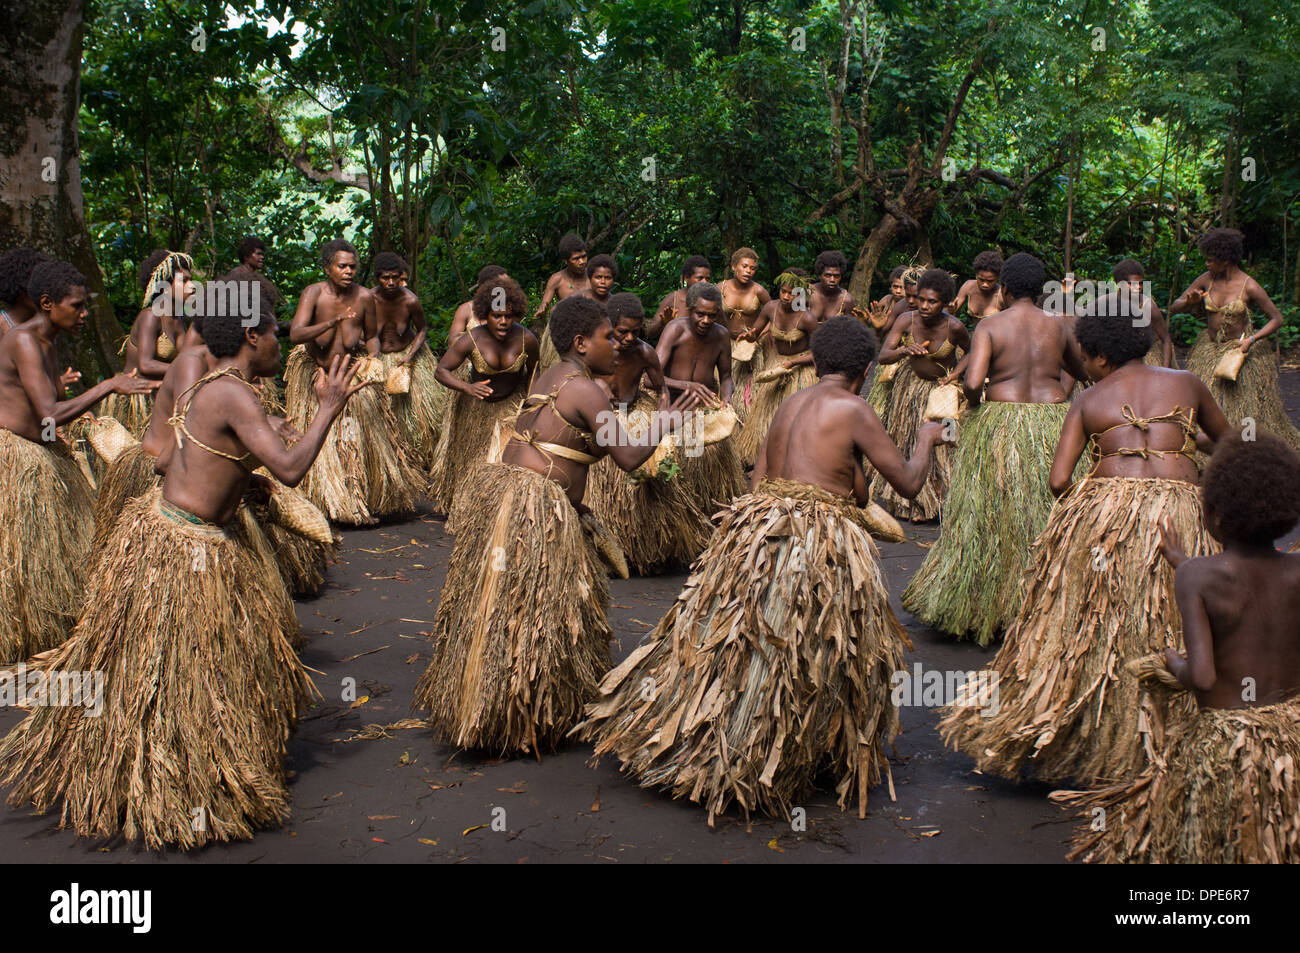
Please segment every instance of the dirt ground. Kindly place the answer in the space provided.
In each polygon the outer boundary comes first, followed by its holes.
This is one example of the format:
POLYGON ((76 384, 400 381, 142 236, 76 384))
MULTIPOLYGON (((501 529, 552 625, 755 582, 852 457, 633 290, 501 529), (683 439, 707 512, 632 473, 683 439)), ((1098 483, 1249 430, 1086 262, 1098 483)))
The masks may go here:
MULTIPOLYGON (((410 719, 414 687, 430 656, 427 639, 452 546, 440 519, 425 513, 365 530, 345 530, 341 557, 321 595, 296 606, 309 643, 302 655, 324 697, 300 725, 289 746, 293 814, 283 828, 261 832, 251 841, 193 852, 156 854, 125 844, 82 839, 54 828, 58 816, 35 817, 22 808, 0 808, 0 858, 14 863, 462 862, 722 863, 855 862, 926 863, 998 862, 1063 863, 1072 821, 1046 799, 1045 785, 1012 783, 974 773, 969 757, 944 749, 935 730, 936 711, 922 707, 904 707, 892 770, 896 802, 883 784, 871 790, 866 819, 840 812, 826 790, 806 801, 806 830, 796 832, 788 822, 755 817, 748 825, 734 811, 709 828, 703 809, 627 782, 610 758, 592 768, 589 745, 572 744, 542 759, 486 759, 436 743, 426 728, 390 728, 373 739, 355 737, 362 728, 410 719), (341 699, 346 678, 356 679, 356 707, 341 699)), ((879 546, 896 611, 915 647, 907 659, 929 670, 973 670, 988 662, 994 652, 951 640, 917 623, 897 602, 938 528, 908 528, 908 541, 879 546)), ((634 648, 675 598, 686 576, 679 574, 612 582, 610 614, 616 664, 634 648)), ((1291 367, 1282 374, 1284 398, 1292 418, 1300 421, 1300 372, 1291 367)), ((21 711, 0 710, 0 732, 18 723, 21 711)))

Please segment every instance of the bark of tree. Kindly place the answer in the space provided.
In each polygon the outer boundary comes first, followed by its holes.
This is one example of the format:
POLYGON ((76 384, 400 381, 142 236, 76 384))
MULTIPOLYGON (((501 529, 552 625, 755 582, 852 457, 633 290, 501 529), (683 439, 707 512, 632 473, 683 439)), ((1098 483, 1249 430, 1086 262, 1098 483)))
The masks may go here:
POLYGON ((0 32, 0 250, 27 245, 74 264, 89 279, 90 311, 83 334, 68 341, 62 360, 80 369, 88 382, 120 368, 115 352, 124 332, 115 319, 85 221, 79 162, 78 120, 85 0, 6 0, 8 29, 0 32))

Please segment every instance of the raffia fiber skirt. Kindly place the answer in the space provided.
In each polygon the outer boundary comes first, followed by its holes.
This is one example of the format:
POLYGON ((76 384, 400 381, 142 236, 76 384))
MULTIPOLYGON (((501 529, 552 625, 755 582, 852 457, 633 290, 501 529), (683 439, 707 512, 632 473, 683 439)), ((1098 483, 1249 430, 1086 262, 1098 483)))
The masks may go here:
MULTIPOLYGON (((299 488, 333 521, 355 526, 376 523, 381 516, 411 511, 426 482, 423 474, 410 466, 402 449, 395 418, 382 385, 370 385, 354 394, 333 424, 321 450, 299 488)), ((312 387, 318 367, 301 344, 290 353, 285 373, 288 418, 298 430, 305 432, 319 407, 312 387)))
POLYGON ((89 567, 94 526, 94 493, 67 445, 60 441, 39 444, 0 428, 0 658, 0 663, 19 661, 57 646, 69 636, 80 610, 89 567))
POLYGON ((1269 432, 1286 442, 1295 452, 1300 453, 1300 433, 1291 422, 1282 404, 1279 388, 1278 357, 1270 342, 1252 346, 1235 381, 1217 379, 1212 375, 1219 361, 1225 353, 1240 346, 1237 341, 1218 342, 1211 339, 1207 331, 1202 331, 1188 355, 1187 368, 1205 383, 1227 418, 1230 427, 1240 430, 1248 425, 1242 422, 1248 418, 1254 421, 1257 429, 1269 432))
MULTIPOLYGON (((680 476, 635 480, 606 456, 589 468, 584 502, 620 544, 631 569, 642 576, 657 573, 675 564, 687 565, 703 551, 712 530, 709 516, 712 511, 686 492, 680 476)), ((636 433, 644 433, 648 425, 648 416, 658 408, 658 396, 642 391, 627 414, 622 414, 624 425, 636 433)))
MULTIPOLYGON (((906 459, 913 453, 917 435, 921 427, 930 392, 938 386, 938 381, 922 379, 912 369, 910 361, 903 361, 887 388, 887 397, 881 421, 890 437, 906 459)), ((929 476, 918 495, 912 501, 902 497, 880 474, 872 472, 870 495, 895 517, 916 522, 930 521, 938 518, 947 495, 952 475, 952 447, 941 445, 935 448, 929 476)))
POLYGON ((122 835, 154 849, 170 845, 188 849, 210 842, 251 838, 255 829, 279 824, 290 812, 283 762, 291 728, 314 688, 282 629, 288 593, 265 585, 242 533, 196 522, 163 502, 157 489, 127 505, 111 542, 97 560, 88 585, 86 605, 73 634, 46 663, 47 671, 103 673, 102 711, 96 715, 85 707, 38 707, 0 743, 0 781, 12 787, 10 801, 44 811, 61 801, 61 823, 86 836, 122 835))

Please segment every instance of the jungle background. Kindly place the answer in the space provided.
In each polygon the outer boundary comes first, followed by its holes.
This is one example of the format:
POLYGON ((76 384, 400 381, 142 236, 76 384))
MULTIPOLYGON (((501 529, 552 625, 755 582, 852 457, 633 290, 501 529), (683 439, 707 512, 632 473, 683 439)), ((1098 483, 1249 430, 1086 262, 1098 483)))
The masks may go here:
MULTIPOLYGON (((483 263, 502 263, 537 303, 563 233, 573 230, 621 265, 620 285, 653 306, 673 286, 685 255, 707 254, 720 281, 732 250, 748 244, 761 254, 760 282, 831 247, 847 254, 855 297, 880 297, 890 267, 918 260, 970 277, 972 256, 988 247, 1039 254, 1054 276, 1106 279, 1118 258, 1139 258, 1163 306, 1204 268, 1194 239, 1220 223, 1245 232, 1248 268, 1288 316, 1280 344, 1300 344, 1300 93, 1292 66, 1300 52, 1300 21, 1284 0, 949 0, 655 0, 498 2, 422 0, 5 0, 15 26, 0 37, 0 248, 30 244, 95 270, 96 307, 76 361, 103 374, 139 305, 135 263, 160 246, 192 252, 202 278, 233 268, 237 241, 250 232, 267 241, 267 272, 294 305, 299 290, 319 278, 318 245, 340 235, 358 246, 366 283, 372 254, 391 248, 408 259, 437 344, 483 263)), ((1195 317, 1174 318, 1175 342, 1187 344, 1199 329, 1195 317)))

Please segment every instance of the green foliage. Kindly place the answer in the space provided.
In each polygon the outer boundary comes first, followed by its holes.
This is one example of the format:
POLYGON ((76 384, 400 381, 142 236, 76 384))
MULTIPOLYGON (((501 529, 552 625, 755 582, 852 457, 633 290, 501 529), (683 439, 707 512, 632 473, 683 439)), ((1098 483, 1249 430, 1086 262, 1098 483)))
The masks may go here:
MULTIPOLYGON (((128 321, 138 304, 133 267, 154 246, 192 247, 205 273, 224 273, 239 237, 253 231, 268 241, 267 272, 290 298, 319 275, 315 248, 341 234, 369 255, 390 248, 407 256, 437 344, 479 266, 498 261, 537 299, 567 230, 619 259, 622 285, 652 306, 676 284, 682 257, 703 252, 723 278, 730 252, 745 244, 760 252, 762 281, 836 246, 854 260, 887 210, 881 194, 898 195, 911 161, 933 162, 962 81, 978 62, 945 151, 957 176, 922 175, 918 189, 939 189, 938 199, 884 247, 876 276, 929 250, 939 266, 966 276, 973 256, 986 247, 1032 251, 1062 275, 1068 211, 1072 272, 1104 279, 1118 257, 1144 261, 1162 304, 1183 290, 1202 268, 1193 240, 1206 227, 1229 220, 1246 233, 1251 274, 1294 305, 1300 195, 1300 108, 1292 78, 1300 28, 1284 0, 1152 0, 1113 4, 1059 0, 848 1, 851 27, 839 161, 833 159, 828 90, 834 86, 843 33, 840 0, 467 0, 92 0, 86 35, 81 136, 87 215, 118 313, 128 321), (886 189, 851 188, 860 148, 886 189), (830 214, 814 214, 843 188, 852 195, 830 214), (192 49, 198 24, 206 30, 206 50, 192 49), (1243 159, 1253 159, 1254 179, 1238 171, 1243 159)), ((1182 344, 1198 331, 1194 318, 1178 316, 1170 324, 1182 344)), ((1293 344, 1300 335, 1292 306, 1279 340, 1293 344)))

